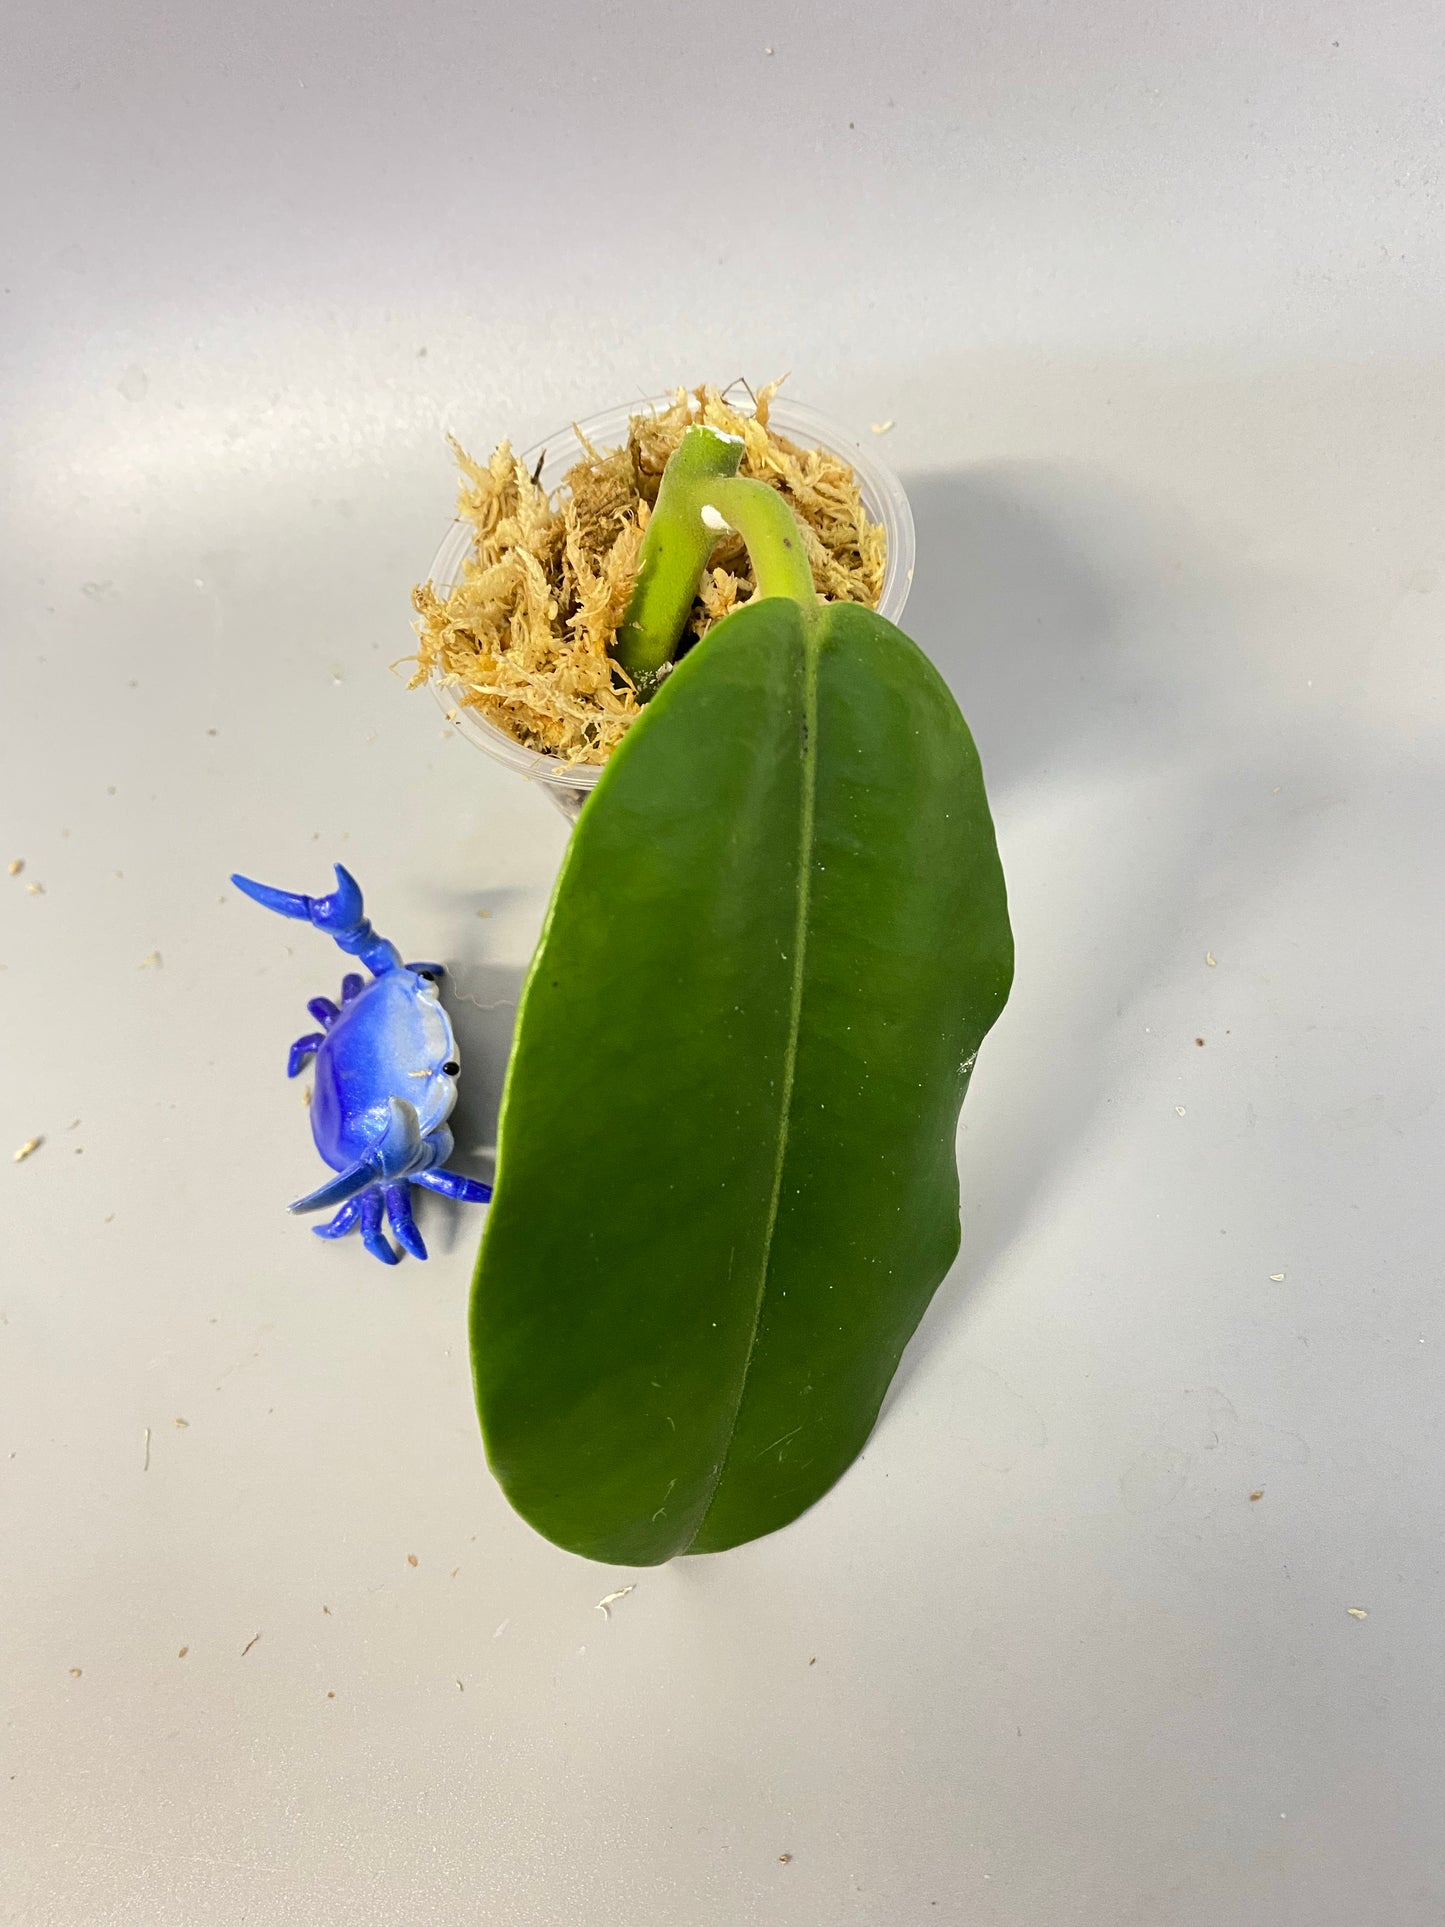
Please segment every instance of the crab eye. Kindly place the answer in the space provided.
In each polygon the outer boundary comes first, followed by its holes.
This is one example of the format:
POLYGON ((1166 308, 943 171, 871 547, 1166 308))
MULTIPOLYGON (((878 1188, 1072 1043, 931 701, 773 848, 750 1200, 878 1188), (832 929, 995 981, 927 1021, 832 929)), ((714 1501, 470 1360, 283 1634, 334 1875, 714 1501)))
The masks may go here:
POLYGON ((430 969, 422 969, 417 972, 418 976, 428 982, 435 983, 439 981, 438 974, 430 969))
POLYGON ((451 1076, 455 1076, 459 1074, 460 1066, 456 1060, 448 1060, 442 1067, 443 1073, 451 1076))

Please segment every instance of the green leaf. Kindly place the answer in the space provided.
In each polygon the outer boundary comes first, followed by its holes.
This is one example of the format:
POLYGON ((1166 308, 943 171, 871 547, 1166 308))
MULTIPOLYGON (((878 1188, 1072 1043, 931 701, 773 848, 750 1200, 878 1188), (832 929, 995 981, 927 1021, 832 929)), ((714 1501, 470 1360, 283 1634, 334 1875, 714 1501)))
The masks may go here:
POLYGON ((787 1524, 829 1488, 862 1448, 904 1346, 959 1248, 956 1122, 976 1051, 1007 998, 1013 958, 1004 887, 976 752, 950 692, 924 655, 892 625, 863 608, 768 599, 736 611, 679 665, 615 754, 574 830, 524 994, 501 1113, 497 1181, 473 1289, 472 1344, 479 1409, 490 1463, 513 1505, 544 1536, 591 1559, 640 1565, 735 1545, 787 1524))

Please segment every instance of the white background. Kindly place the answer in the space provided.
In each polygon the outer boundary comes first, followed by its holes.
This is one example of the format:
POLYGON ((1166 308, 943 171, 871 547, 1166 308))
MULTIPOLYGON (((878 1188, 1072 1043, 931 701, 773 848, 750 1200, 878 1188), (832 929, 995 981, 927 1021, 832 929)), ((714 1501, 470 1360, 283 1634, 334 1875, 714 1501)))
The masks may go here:
POLYGON ((1442 1919, 1441 1047, 1442 17, 1432 0, 956 5, 253 5, 11 0, 0 23, 0 731, 0 957, 0 1628, 5 1702, 0 1917, 30 1927, 598 1927, 1425 1927, 1442 1919), (749 1549, 634 1575, 553 1550, 510 1514, 485 1470, 471 1407, 462 1318, 480 1213, 428 1207, 432 1262, 385 1271, 351 1243, 326 1247, 280 1208, 319 1172, 284 1049, 343 966, 324 938, 264 916, 226 885, 231 868, 317 892, 340 856, 406 953, 447 958, 466 1068, 461 1161, 482 1171, 515 998, 566 832, 544 799, 455 738, 387 666, 408 650, 408 596, 450 516, 449 427, 481 450, 671 384, 793 370, 792 391, 884 441, 915 502, 921 558, 907 625, 948 674, 983 747, 1015 909, 1019 981, 975 1078, 961 1138, 966 1250, 917 1336, 866 1456, 809 1517, 749 1549))

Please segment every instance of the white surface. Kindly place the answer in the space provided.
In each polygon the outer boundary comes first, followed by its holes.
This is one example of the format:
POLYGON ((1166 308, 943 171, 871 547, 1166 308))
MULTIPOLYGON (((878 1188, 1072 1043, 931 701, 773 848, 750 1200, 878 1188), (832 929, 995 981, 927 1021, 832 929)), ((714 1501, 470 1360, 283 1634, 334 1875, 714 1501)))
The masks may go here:
POLYGON ((31 1927, 446 1927, 844 1927, 1424 1927, 1442 1917, 1440 1085, 1442 25, 1435 6, 840 8, 378 8, 153 9, 13 0, 1 24, 4 703, 0 872, 0 1150, 45 1134, 26 1163, 2 1162, 0 1489, 6 1718, 0 1916, 31 1927), (322 938, 268 919, 224 884, 230 868, 317 890, 334 855, 355 865, 383 930, 457 965, 470 1147, 486 1142, 514 995, 563 841, 563 822, 386 674, 450 503, 444 426, 484 446, 671 381, 786 368, 802 396, 861 424, 887 418, 920 525, 911 629, 951 675, 984 747, 1016 909, 1020 978, 965 1113, 966 1255, 924 1325, 866 1458, 810 1517, 751 1549, 636 1576, 569 1560, 514 1520, 485 1474, 470 1404, 461 1320, 477 1215, 425 1217, 434 1262, 391 1270, 313 1239, 279 1208, 315 1168, 284 1048, 341 962, 322 938))

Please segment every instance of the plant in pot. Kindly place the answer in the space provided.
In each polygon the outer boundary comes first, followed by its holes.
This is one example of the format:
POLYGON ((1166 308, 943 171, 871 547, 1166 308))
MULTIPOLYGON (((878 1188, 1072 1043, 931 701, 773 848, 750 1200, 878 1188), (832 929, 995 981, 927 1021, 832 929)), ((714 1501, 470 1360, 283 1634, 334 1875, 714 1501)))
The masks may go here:
POLYGON ((470 1343, 487 1458, 514 1508, 552 1542, 594 1560, 642 1565, 733 1546, 788 1524, 833 1485, 864 1444, 903 1349, 959 1248, 956 1122, 979 1048, 1009 994, 1013 958, 1004 884, 977 753, 953 696, 927 657, 876 609, 818 595, 815 545, 780 490, 740 472, 741 439, 695 421, 665 465, 611 647, 617 681, 636 707, 577 816, 522 997, 501 1107, 495 1186, 473 1284, 470 1343), (678 656, 716 546, 744 544, 755 592, 678 656))

